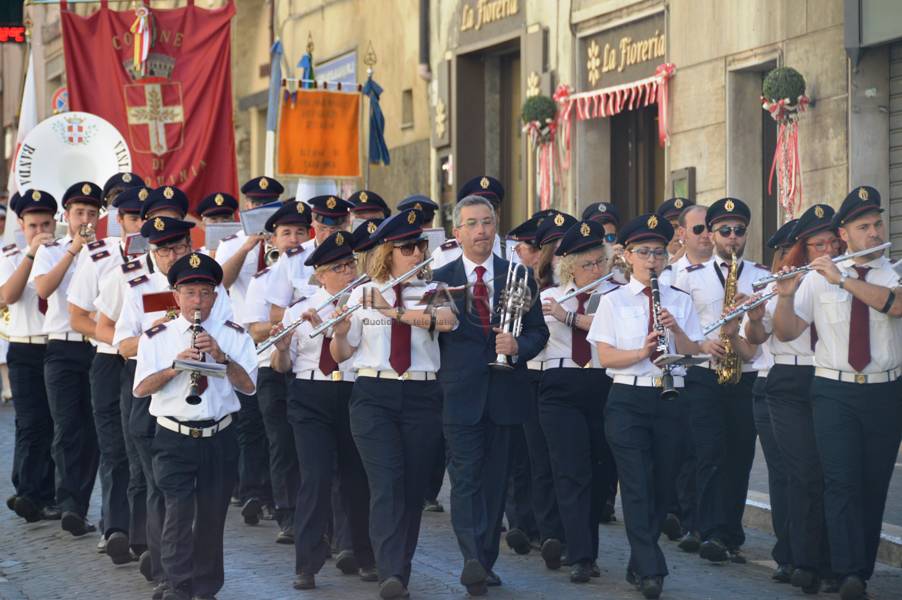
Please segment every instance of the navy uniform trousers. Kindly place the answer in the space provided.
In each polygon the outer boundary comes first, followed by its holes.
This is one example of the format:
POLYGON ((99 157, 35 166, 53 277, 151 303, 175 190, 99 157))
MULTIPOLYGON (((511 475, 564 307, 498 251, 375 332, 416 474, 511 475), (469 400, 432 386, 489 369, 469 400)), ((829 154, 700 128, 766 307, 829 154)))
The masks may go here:
POLYGON ((293 379, 289 385, 288 420, 293 431, 293 446, 297 448, 296 463, 300 469, 300 484, 297 490, 295 524, 296 574, 317 574, 328 556, 329 547, 325 539, 332 513, 331 509, 333 482, 337 464, 338 489, 343 512, 348 517, 346 527, 351 543, 349 549, 353 551, 359 567, 370 568, 376 563, 369 537, 369 494, 366 474, 351 433, 348 406, 354 384, 349 382, 313 381, 293 379))
POLYGON ((130 476, 128 456, 125 445, 120 408, 121 372, 124 360, 117 354, 110 354, 97 352, 92 362, 90 374, 91 394, 94 422, 100 456, 99 472, 102 492, 102 508, 103 536, 107 537, 114 532, 130 533, 130 514, 128 490, 130 476))
POLYGON ((235 416, 237 438, 240 450, 240 456, 238 466, 238 494, 242 503, 251 498, 255 498, 264 504, 272 504, 273 498, 270 477, 270 464, 267 435, 257 394, 247 395, 236 392, 240 402, 240 411, 235 416))
POLYGON ((357 377, 350 401, 350 423, 352 435, 361 456, 368 480, 370 495, 370 518, 369 531, 380 581, 396 575, 407 587, 410 577, 412 560, 418 541, 425 487, 441 442, 442 420, 442 402, 441 389, 436 381, 402 381, 382 380, 370 377, 357 377))
POLYGON ((680 405, 679 415, 673 426, 679 437, 677 473, 674 483, 675 491, 672 495, 671 507, 670 512, 679 516, 681 526, 683 534, 697 531, 696 520, 697 501, 696 492, 696 471, 695 446, 692 438, 691 421, 691 403, 686 394, 681 394, 672 401, 680 405))
POLYGON ((815 432, 825 480, 825 512, 833 572, 838 576, 857 575, 866 580, 873 574, 887 493, 902 437, 902 402, 900 398, 900 380, 879 384, 862 384, 838 382, 815 376, 812 386, 815 432))
POLYGON ((51 340, 47 345, 44 369, 44 376, 50 410, 54 424, 52 452, 56 469, 57 505, 63 511, 74 512, 83 518, 87 513, 90 499, 99 465, 99 454, 91 404, 91 394, 89 377, 95 347, 86 342, 51 340))
POLYGON ((129 511, 129 539, 132 550, 138 555, 147 549, 147 504, 146 483, 140 457, 135 440, 130 428, 130 421, 132 406, 132 391, 136 362, 132 360, 126 360, 120 370, 119 408, 122 432, 128 461, 129 473, 127 492, 129 511))
POLYGON ((604 464, 614 462, 604 434, 604 408, 611 381, 601 369, 557 368, 544 371, 538 395, 539 419, 547 441, 557 500, 567 542, 567 556, 572 563, 590 562, 598 558, 598 531, 605 495, 603 476, 604 464))
POLYGON ((546 439, 539 420, 538 393, 542 372, 538 370, 528 370, 529 376, 532 383, 527 417, 523 427, 530 463, 532 508, 541 543, 550 538, 564 542, 566 538, 558 507, 550 456, 546 439))
POLYGON ((511 431, 510 468, 505 513, 509 529, 518 529, 524 532, 529 539, 538 539, 539 535, 531 499, 532 491, 532 480, 529 455, 524 430, 516 427, 511 431))
POLYGON ((7 361, 15 414, 15 461, 12 475, 17 495, 25 497, 40 507, 54 504, 55 495, 54 464, 51 453, 54 425, 49 407, 44 379, 45 344, 30 344, 11 342, 7 354, 7 361))
POLYGON ((618 466, 624 523, 631 550, 628 569, 640 577, 664 576, 668 574, 666 562, 658 542, 662 525, 672 501, 679 460, 680 432, 672 425, 680 419, 681 404, 672 400, 662 400, 660 388, 630 386, 616 383, 611 386, 604 412, 606 437, 618 466))
POLYGON ((739 548, 745 541, 742 519, 747 495, 749 475, 754 458, 756 434, 752 406, 752 389, 757 373, 743 373, 739 383, 719 385, 715 370, 693 366, 688 372, 685 392, 691 403, 691 428, 696 450, 696 463, 697 525, 702 541, 717 537, 729 548, 739 548))
MULTIPOLYGON (((169 430, 158 426, 153 442, 153 467, 157 485, 164 496, 165 512, 161 540, 161 556, 165 579, 172 588, 182 590, 196 596, 212 596, 222 588, 224 580, 223 539, 225 521, 237 470, 239 452, 235 427, 230 426, 209 438, 196 438, 169 430)), ((183 423, 192 427, 210 427, 215 421, 189 421, 183 423)))
POLYGON ((287 375, 280 373, 269 367, 262 367, 258 369, 257 396, 269 445, 268 449, 270 476, 277 521, 283 529, 290 528, 293 524, 299 481, 297 457, 292 427, 288 420, 287 405, 287 375))
POLYGON ((779 565, 794 565, 790 530, 789 511, 788 478, 785 459, 776 438, 766 396, 766 383, 769 378, 758 375, 753 386, 753 410, 755 426, 764 455, 768 473, 768 486, 771 509, 771 519, 776 541, 771 553, 772 558, 779 565))

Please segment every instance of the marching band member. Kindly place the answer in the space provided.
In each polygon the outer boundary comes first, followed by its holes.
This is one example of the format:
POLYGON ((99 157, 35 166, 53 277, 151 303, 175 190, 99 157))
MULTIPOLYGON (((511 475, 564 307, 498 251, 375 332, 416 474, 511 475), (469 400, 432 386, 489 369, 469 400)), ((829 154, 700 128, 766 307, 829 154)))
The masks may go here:
POLYGON ((45 364, 45 383, 54 426, 53 458, 56 468, 57 502, 62 512, 62 528, 76 537, 97 529, 85 519, 99 463, 99 454, 92 412, 89 373, 95 351, 85 336, 74 331, 70 324, 66 294, 75 270, 73 266, 81 251, 88 243, 83 235, 95 227, 103 200, 101 187, 89 182, 78 182, 69 187, 63 196, 62 204, 68 224, 68 233, 65 238, 41 246, 36 253, 30 277, 39 296, 47 301, 47 311, 44 321, 44 331, 48 336, 45 364))
MULTIPOLYGON (((495 216, 496 223, 500 223, 501 213, 501 206, 505 193, 504 188, 500 181, 492 177, 483 175, 472 178, 461 186, 457 195, 457 202, 468 196, 473 195, 485 198, 492 205, 495 216)), ((433 259, 432 268, 437 269, 444 265, 454 261, 459 258, 462 252, 459 241, 455 239, 450 239, 435 249, 431 255, 433 259)), ((500 257, 504 257, 504 251, 500 236, 496 232, 493 247, 493 253, 500 257)))
POLYGON ((187 196, 180 188, 173 186, 164 186, 153 189, 141 206, 140 218, 146 221, 152 218, 159 217, 170 217, 176 219, 184 219, 188 212, 189 202, 187 196))
POLYGON ((591 292, 583 292, 561 303, 557 299, 600 278, 606 272, 607 254, 604 245, 604 227, 596 221, 581 221, 571 226, 562 237, 555 254, 559 261, 555 268, 559 285, 541 291, 542 306, 550 336, 545 348, 534 360, 540 362, 542 374, 538 392, 538 415, 547 443, 554 479, 554 488, 567 543, 567 554, 571 564, 570 580, 575 583, 587 583, 592 576, 601 576, 596 563, 598 555, 598 528, 606 494, 604 469, 610 469, 613 458, 605 440, 603 411, 610 380, 601 368, 593 367, 591 347, 585 336, 594 319, 585 310, 591 292))
POLYGON ((193 253, 174 262, 166 275, 181 316, 145 331, 138 346, 134 393, 136 397, 151 396, 149 412, 156 421, 153 463, 155 481, 164 496, 165 512, 161 540, 161 554, 166 590, 163 596, 166 600, 189 600, 193 598, 211 598, 223 586, 223 533, 230 495, 237 471, 238 449, 235 430, 229 426, 239 408, 238 391, 246 395, 254 394, 257 362, 253 341, 240 325, 217 316, 214 307, 223 270, 214 259, 202 254, 193 253), (210 362, 225 366, 223 378, 192 374, 172 368, 176 359, 210 362), (188 395, 198 395, 198 403, 189 403, 188 395))
MULTIPOLYGON (((288 422, 294 433, 294 444, 297 448, 296 468, 300 465, 300 486, 297 491, 298 525, 295 535, 296 563, 295 589, 311 589, 315 587, 315 578, 328 556, 329 546, 325 538, 330 519, 333 474, 337 472, 338 486, 352 541, 352 548, 344 549, 336 564, 345 574, 358 573, 364 581, 378 581, 374 555, 369 536, 369 494, 366 475, 351 433, 348 408, 355 376, 349 359, 337 364, 330 353, 331 336, 311 337, 310 332, 334 311, 339 298, 334 296, 356 278, 356 267, 349 233, 335 232, 316 248, 306 262, 316 269, 316 279, 324 285, 310 296, 289 307, 283 321, 284 327, 301 318, 305 321, 276 345, 271 360, 274 369, 280 373, 294 373, 289 388, 288 422), (325 308, 315 310, 325 302, 325 308)), ((282 324, 271 329, 274 336, 284 328, 282 324)))
POLYGON ((10 314, 8 362, 15 417, 15 445, 12 478, 16 493, 7 501, 8 506, 28 522, 61 518, 55 507, 54 467, 51 452, 54 428, 45 385, 44 365, 47 337, 42 331, 47 302, 38 296, 30 276, 38 249, 53 241, 57 203, 51 195, 38 190, 28 190, 20 197, 13 196, 12 205, 24 234, 26 246, 20 250, 13 244, 4 248, 0 260, 0 295, 10 314))
MULTIPOLYGON (((702 344, 702 352, 714 358, 709 362, 689 369, 686 381, 686 394, 689 398, 691 429, 696 452, 697 524, 702 542, 699 548, 699 557, 715 562, 745 562, 739 550, 745 539, 742 521, 756 439, 752 408, 752 389, 756 373, 753 361, 759 349, 739 335, 738 319, 734 319, 717 331, 713 331, 702 344)), ((690 267, 677 276, 674 286, 688 292, 703 324, 713 322, 732 307, 725 304, 726 293, 733 292, 732 305, 742 303, 752 292, 751 282, 770 273, 765 267, 742 259, 746 243, 750 211, 745 203, 735 198, 722 198, 706 210, 706 227, 713 233, 714 257, 711 261, 690 267)))
POLYGON ((350 211, 351 221, 350 229, 354 229, 364 221, 371 219, 384 219, 391 215, 391 210, 387 205, 382 197, 375 193, 369 190, 360 190, 350 195, 347 200, 351 205, 350 211))
MULTIPOLYGON (((0 299, 0 310, 3 312, 3 316, 0 320, 0 327, 4 327, 0 332, 0 382, 2 389, 2 393, 0 393, 0 400, 4 403, 9 402, 12 398, 6 357, 8 349, 8 334, 5 329, 8 319, 8 308, 4 305, 0 299)), ((4 204, 0 204, 0 232, 5 231, 6 220, 7 216, 7 206, 4 204)), ((9 251, 18 247, 15 242, 6 246, 4 252, 9 251)), ((18 193, 16 192, 13 199, 10 204, 14 201, 18 193)))
POLYGON ((432 228, 435 214, 439 210, 439 205, 424 195, 416 194, 407 197, 400 201, 396 207, 398 212, 409 209, 414 209, 422 212, 422 221, 424 229, 432 228))
POLYGON ((147 187, 144 181, 138 174, 131 172, 117 172, 106 181, 102 189, 102 195, 104 202, 104 206, 114 206, 115 198, 124 190, 135 187, 147 187))
POLYGON ((370 251, 375 247, 375 243, 370 239, 384 219, 368 219, 357 226, 353 231, 351 237, 356 260, 356 265, 358 274, 365 274, 369 266, 369 260, 373 253, 370 251))
MULTIPOLYGON (((200 216, 205 229, 208 224, 231 223, 235 223, 235 214, 239 209, 238 201, 231 195, 225 192, 214 192, 204 197, 197 206, 197 212, 200 216)), ((216 258, 216 248, 209 248, 206 244, 198 251, 216 258)))
MULTIPOLYGON (((462 250, 461 257, 435 272, 435 279, 451 286, 465 286, 467 298, 455 299, 457 313, 462 316, 456 328, 441 335, 441 381, 444 400, 444 432, 449 456, 448 469, 451 481, 451 511, 452 523, 464 561, 460 580, 471 595, 485 594, 487 585, 501 585, 501 579, 492 571, 498 555, 507 483, 510 441, 513 429, 522 426, 526 416, 519 401, 530 393, 529 380, 525 375, 526 365, 547 343, 548 333, 537 302, 523 309, 522 332, 516 337, 494 325, 491 318, 493 307, 500 310, 501 294, 511 264, 492 253, 496 230, 496 216, 492 204, 481 195, 463 197, 454 208, 454 234, 462 250), (489 367, 499 353, 516 359, 511 370, 502 370, 489 367)), ((525 282, 534 298, 537 293, 530 273, 525 282)))
MULTIPOLYGON (((275 542, 285 544, 295 543, 295 503, 299 486, 297 455, 291 424, 288 420, 287 405, 288 382, 284 374, 273 369, 271 363, 272 350, 258 354, 258 366, 257 395, 269 445, 269 466, 276 512, 275 517, 280 529, 275 542)), ((310 210, 303 202, 287 201, 266 221, 265 228, 271 236, 270 244, 282 255, 308 241, 311 222, 310 210)), ((272 306, 266 301, 266 290, 272 283, 274 269, 268 266, 255 275, 248 288, 242 325, 247 328, 256 342, 261 342, 269 336, 272 324, 269 320, 272 306)))
MULTIPOLYGON (((348 305, 363 304, 362 308, 333 326, 331 353, 337 364, 349 361, 358 374, 350 400, 351 432, 364 463, 370 491, 370 534, 380 581, 380 596, 385 599, 406 596, 419 532, 425 483, 441 440, 441 392, 435 377, 440 365, 439 342, 434 333, 449 331, 458 324, 451 308, 432 306, 423 307, 403 296, 405 287, 415 292, 418 297, 436 286, 414 285, 409 278, 380 294, 380 287, 397 280, 423 261, 427 242, 422 237, 418 211, 408 209, 385 220, 372 236, 377 244, 370 266, 371 282, 357 287, 351 295, 348 305)), ((347 308, 340 308, 336 314, 347 314, 347 308)))
MULTIPOLYGON (((660 597, 667 566, 657 540, 671 500, 678 459, 679 432, 672 426, 682 408, 671 398, 662 398, 662 369, 653 363, 661 335, 665 336, 669 352, 696 353, 703 338, 691 298, 685 293, 670 286, 659 288, 660 306, 654 306, 651 277, 665 267, 667 256, 666 245, 674 233, 667 220, 648 213, 632 220, 621 230, 618 240, 625 250, 623 255, 629 270, 629 282, 603 295, 587 338, 596 345, 600 361, 613 380, 605 409, 605 431, 620 472, 624 520, 631 551, 626 580, 638 586, 645 598, 660 597)), ((674 367, 672 375, 675 389, 683 386, 682 368, 674 367)))
POLYGON ((550 215, 543 219, 537 226, 535 236, 535 241, 539 248, 540 254, 536 263, 535 276, 540 291, 558 285, 555 276, 555 265, 557 261, 555 254, 560 240, 566 231, 578 222, 574 217, 568 214, 556 211, 554 215, 550 215))
MULTIPOLYGON (((873 573, 888 487, 902 436, 902 405, 899 401, 899 376, 902 365, 902 302, 898 300, 899 277, 881 251, 834 263, 826 253, 809 264, 816 272, 776 283, 779 296, 773 319, 774 334, 783 342, 797 339, 812 325, 816 326, 815 367, 811 391, 814 431, 824 475, 824 503, 832 570, 841 581, 840 593, 843 600, 856 600, 865 597, 866 583, 873 573)), ((851 253, 882 244, 887 237, 878 191, 863 185, 849 193, 831 221, 851 253)))
POLYGON ((598 222, 604 226, 605 236, 605 243, 612 245, 616 243, 617 237, 617 232, 620 222, 620 218, 619 213, 614 205, 610 203, 596 202, 588 205, 583 211, 581 218, 583 220, 590 220, 598 222))
POLYGON ((667 220, 676 234, 668 243, 668 264, 673 264, 680 260, 685 254, 685 247, 683 238, 679 235, 680 217, 683 212, 688 208, 695 205, 695 201, 682 197, 674 197, 665 201, 656 209, 655 213, 658 218, 667 220))

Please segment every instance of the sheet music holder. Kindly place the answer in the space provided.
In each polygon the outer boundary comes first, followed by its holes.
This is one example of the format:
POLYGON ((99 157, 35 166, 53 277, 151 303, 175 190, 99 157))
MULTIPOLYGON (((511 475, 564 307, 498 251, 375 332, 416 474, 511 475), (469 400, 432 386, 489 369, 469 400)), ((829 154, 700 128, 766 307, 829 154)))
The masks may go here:
POLYGON ((687 354, 663 354, 654 361, 655 366, 662 367, 666 365, 675 366, 682 366, 687 367, 694 366, 709 362, 712 358, 708 355, 697 355, 695 356, 687 354))
POLYGON ((265 228, 265 223, 281 206, 281 202, 277 201, 271 203, 245 210, 239 212, 239 217, 241 225, 245 233, 249 236, 262 234, 266 233, 265 228))
POLYGON ((427 256, 432 254, 433 251, 446 241, 446 237, 445 230, 441 228, 428 228, 423 230, 423 233, 428 241, 428 249, 427 256))
POLYGON ((208 377, 222 378, 226 377, 227 365, 214 362, 176 359, 173 363, 172 368, 179 371, 195 372, 208 377))
POLYGON ((205 226, 205 247, 209 250, 215 250, 218 246, 221 240, 234 234, 242 230, 242 223, 238 222, 226 222, 222 223, 210 223, 205 226))
POLYGON ((149 251, 150 244, 148 238, 143 237, 140 233, 132 234, 127 237, 125 243, 125 255, 134 256, 145 254, 149 251))

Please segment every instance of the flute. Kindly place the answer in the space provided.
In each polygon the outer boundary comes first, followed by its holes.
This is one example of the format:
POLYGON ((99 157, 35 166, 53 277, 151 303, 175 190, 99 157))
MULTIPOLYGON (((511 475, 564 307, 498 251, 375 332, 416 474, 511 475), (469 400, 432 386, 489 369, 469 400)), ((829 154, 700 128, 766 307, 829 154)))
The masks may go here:
POLYGON ((731 310, 716 321, 711 323, 702 330, 705 337, 725 324, 741 316, 760 305, 766 302, 777 295, 777 291, 773 290, 759 297, 751 299, 731 310))
POLYGON ((587 292, 595 288, 614 276, 615 272, 611 272, 578 289, 572 291, 556 299, 559 304, 577 296, 579 294, 587 292))
MULTIPOLYGON (((801 273, 805 273, 814 269, 809 265, 794 268, 788 271, 774 274, 754 280, 751 287, 756 291, 765 287, 772 282, 780 281, 791 278, 801 273)), ((832 262, 837 263, 853 258, 878 252, 890 247, 893 243, 888 241, 872 248, 865 249, 849 253, 832 258, 832 262)))

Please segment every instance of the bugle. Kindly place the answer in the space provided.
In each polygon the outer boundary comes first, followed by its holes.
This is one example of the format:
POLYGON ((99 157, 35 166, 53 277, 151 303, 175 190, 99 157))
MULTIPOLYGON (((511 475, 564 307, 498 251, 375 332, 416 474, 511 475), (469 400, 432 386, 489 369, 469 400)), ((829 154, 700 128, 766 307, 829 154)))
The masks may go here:
MULTIPOLYGON (((814 269, 809 265, 791 268, 789 271, 776 273, 756 280, 752 283, 753 289, 758 290, 763 288, 773 282, 780 281, 791 278, 799 274, 808 272, 814 269)), ((888 241, 872 248, 865 249, 838 256, 831 259, 833 263, 838 263, 849 259, 882 251, 892 246, 892 242, 888 241)))

